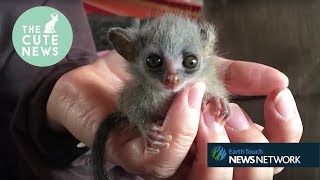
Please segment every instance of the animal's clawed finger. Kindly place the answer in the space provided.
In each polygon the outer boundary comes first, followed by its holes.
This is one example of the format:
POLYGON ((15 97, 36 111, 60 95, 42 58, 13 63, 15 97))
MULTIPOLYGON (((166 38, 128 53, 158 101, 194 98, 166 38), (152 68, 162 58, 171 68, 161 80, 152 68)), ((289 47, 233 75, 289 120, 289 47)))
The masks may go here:
POLYGON ((225 98, 215 97, 210 100, 210 101, 214 106, 214 107, 211 111, 214 116, 216 117, 216 121, 222 125, 225 125, 227 121, 231 114, 231 113, 228 100, 225 98))
POLYGON ((146 133, 144 136, 146 151, 152 153, 152 154, 156 154, 160 152, 160 148, 168 148, 170 144, 168 143, 172 140, 172 136, 163 133, 164 129, 164 127, 162 126, 158 126, 154 124, 152 124, 150 128, 146 133))

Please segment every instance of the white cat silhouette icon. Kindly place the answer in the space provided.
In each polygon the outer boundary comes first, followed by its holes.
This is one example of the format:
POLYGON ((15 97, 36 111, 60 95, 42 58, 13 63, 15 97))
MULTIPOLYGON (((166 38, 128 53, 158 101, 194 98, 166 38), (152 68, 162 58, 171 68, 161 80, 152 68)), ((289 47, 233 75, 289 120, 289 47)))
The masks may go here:
POLYGON ((54 26, 55 28, 55 25, 58 20, 58 14, 54 13, 51 13, 51 17, 52 19, 48 22, 46 23, 44 33, 54 33, 56 32, 54 26))

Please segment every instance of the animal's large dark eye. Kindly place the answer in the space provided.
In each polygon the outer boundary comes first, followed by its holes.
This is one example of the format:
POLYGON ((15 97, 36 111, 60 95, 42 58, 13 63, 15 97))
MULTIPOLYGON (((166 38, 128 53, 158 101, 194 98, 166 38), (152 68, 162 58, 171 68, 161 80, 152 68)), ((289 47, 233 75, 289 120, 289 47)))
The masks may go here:
POLYGON ((146 60, 146 65, 150 68, 158 68, 162 66, 163 62, 160 56, 156 55, 150 55, 146 60))
POLYGON ((184 58, 183 63, 184 67, 189 68, 187 69, 192 69, 197 68, 199 64, 197 59, 196 57, 191 55, 192 56, 186 56, 188 57, 184 58))

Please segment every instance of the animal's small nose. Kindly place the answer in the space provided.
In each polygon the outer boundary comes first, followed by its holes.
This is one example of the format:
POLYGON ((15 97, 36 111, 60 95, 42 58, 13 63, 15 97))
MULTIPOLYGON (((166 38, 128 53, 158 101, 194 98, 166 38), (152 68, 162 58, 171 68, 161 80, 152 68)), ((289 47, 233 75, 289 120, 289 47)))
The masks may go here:
POLYGON ((171 84, 175 84, 179 83, 180 79, 179 75, 175 74, 170 74, 172 75, 168 75, 166 79, 167 82, 171 84))

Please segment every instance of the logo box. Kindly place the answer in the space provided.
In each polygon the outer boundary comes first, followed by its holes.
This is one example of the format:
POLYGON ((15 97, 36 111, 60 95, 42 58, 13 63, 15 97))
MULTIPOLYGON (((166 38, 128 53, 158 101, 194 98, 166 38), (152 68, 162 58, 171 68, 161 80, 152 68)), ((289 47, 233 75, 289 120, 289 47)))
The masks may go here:
POLYGON ((320 167, 320 143, 208 143, 207 155, 208 159, 208 167, 320 167))
POLYGON ((19 17, 16 21, 12 31, 12 41, 16 52, 25 62, 34 66, 41 67, 45 67, 53 65, 61 61, 68 53, 72 45, 73 39, 73 33, 72 28, 68 19, 59 11, 51 7, 43 6, 38 6, 27 10, 22 14, 19 17))

